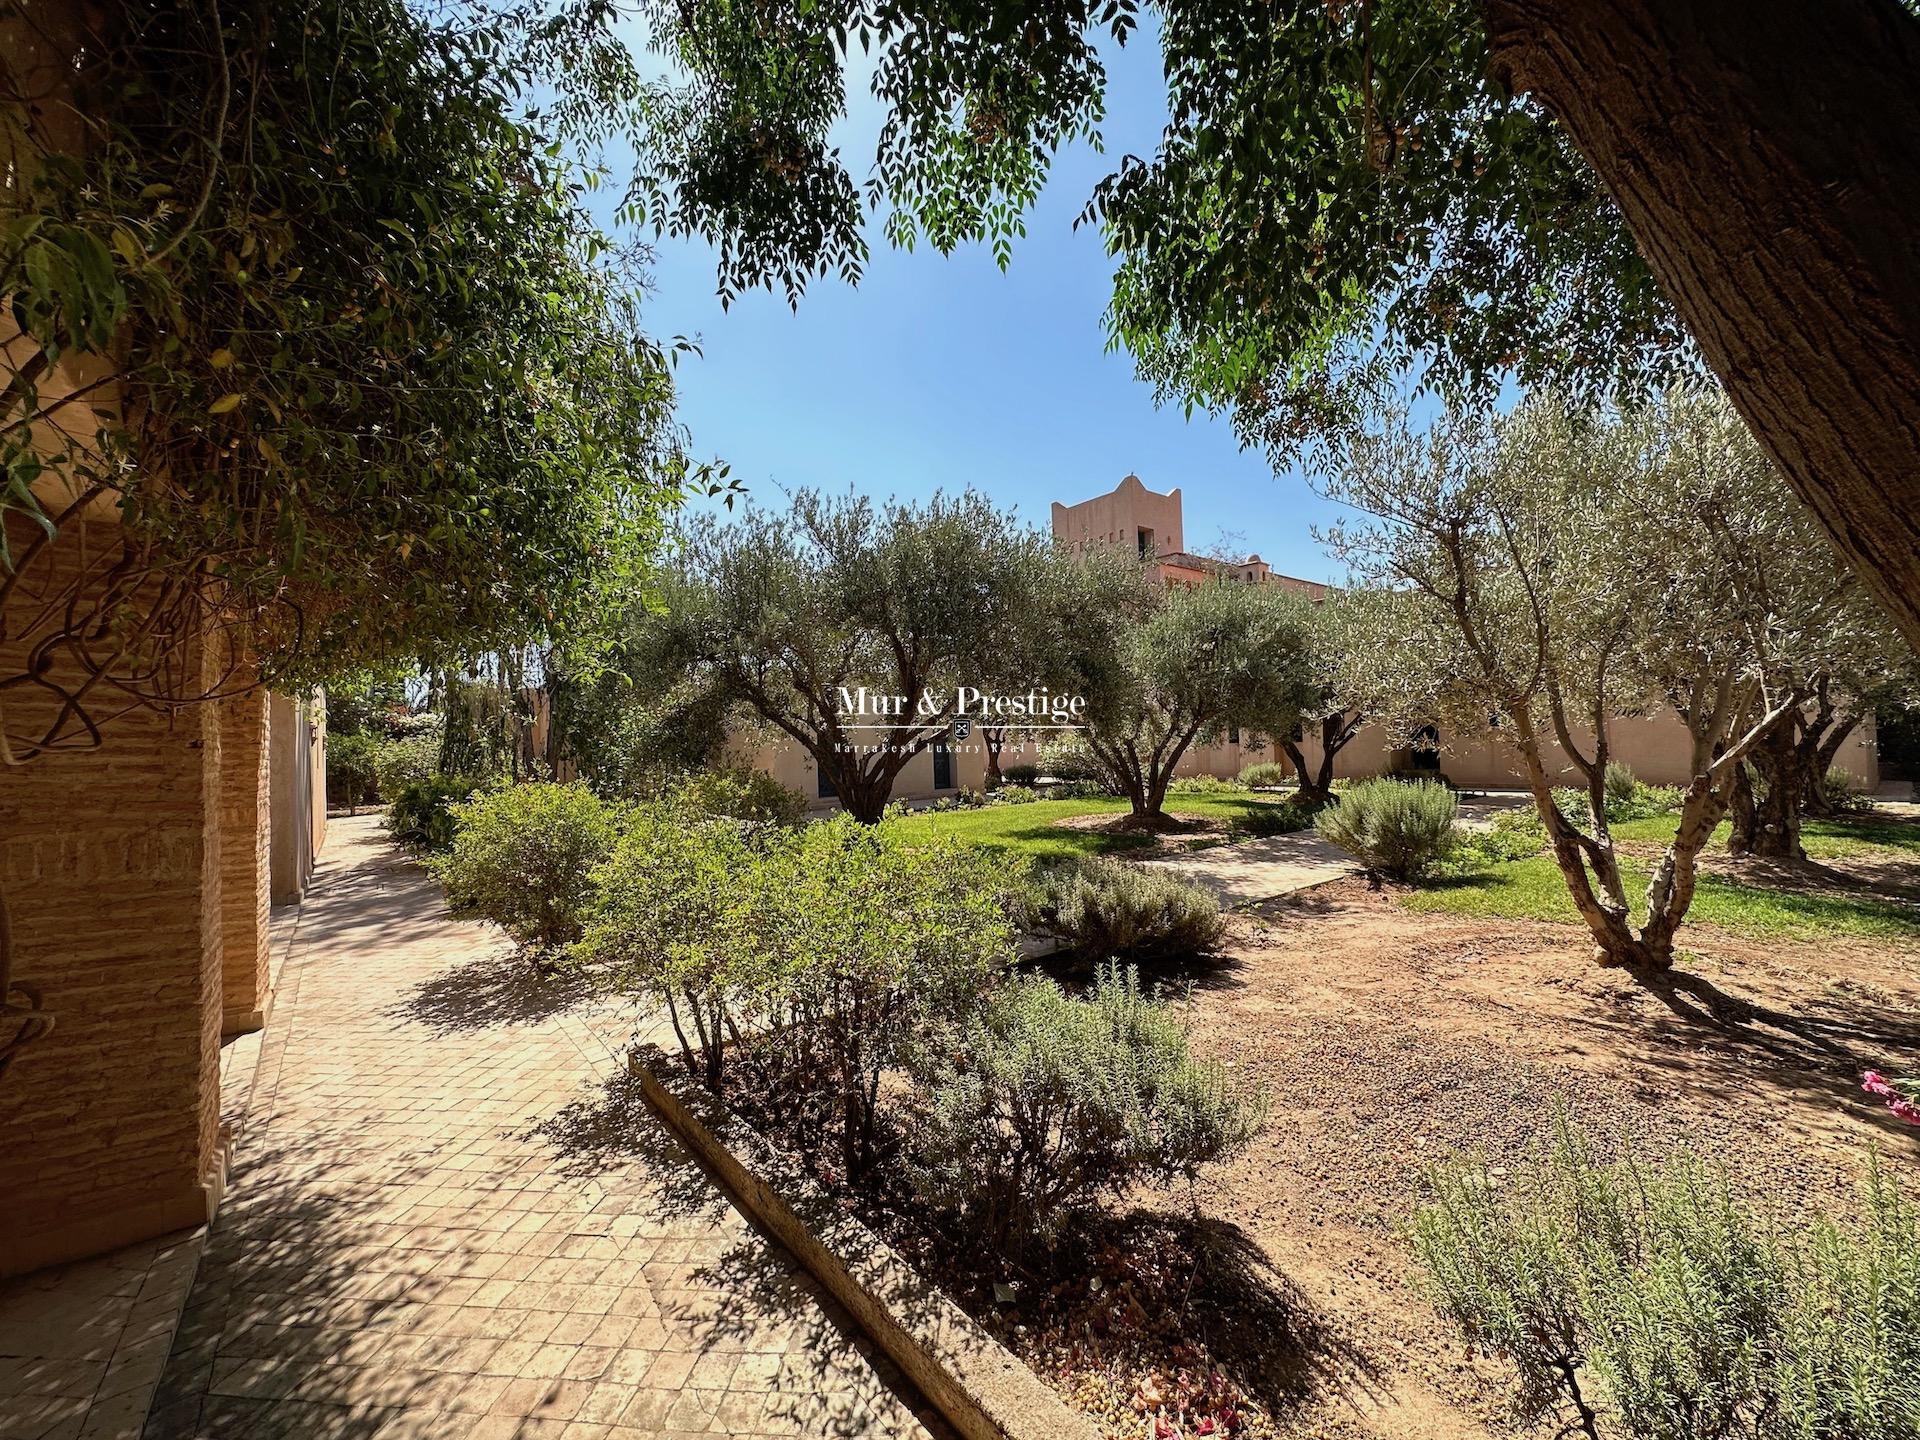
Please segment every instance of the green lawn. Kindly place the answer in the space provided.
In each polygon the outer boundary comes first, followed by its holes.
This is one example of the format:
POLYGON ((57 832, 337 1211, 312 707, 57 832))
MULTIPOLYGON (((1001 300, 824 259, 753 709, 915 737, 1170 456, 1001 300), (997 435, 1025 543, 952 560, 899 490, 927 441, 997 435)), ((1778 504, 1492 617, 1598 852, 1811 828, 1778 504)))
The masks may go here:
MULTIPOLYGON (((1690 923, 1708 924, 1742 937, 1805 940, 1840 935, 1920 940, 1920 907, 1860 896, 1793 892, 1702 877, 1687 918, 1690 923)), ((1552 857, 1542 856, 1496 865, 1470 876, 1436 882, 1404 898, 1401 904, 1414 911, 1573 922, 1579 919, 1552 857)), ((1630 896, 1643 895, 1648 876, 1646 868, 1630 863, 1622 866, 1630 896)))
MULTIPOLYGON (((1920 856, 1920 823, 1867 813, 1828 819, 1807 818, 1802 824, 1803 845, 1810 859, 1833 859, 1876 854, 1900 854, 1920 856)), ((1611 828, 1616 840, 1649 841, 1664 844, 1671 841, 1678 817, 1668 815, 1621 823, 1611 828)), ((1716 847, 1725 845, 1731 826, 1724 821, 1715 831, 1712 843, 1716 847)))
MULTIPOLYGON (((992 805, 978 809, 919 813, 906 817, 904 825, 929 837, 950 837, 989 849, 1037 857, 1056 858, 1084 854, 1106 854, 1151 846, 1151 836, 1115 835, 1063 827, 1055 823, 1062 819, 1093 814, 1122 815, 1130 809, 1123 799, 1078 799, 1074 800, 1042 800, 1022 805, 992 805)), ((1288 809, 1283 799, 1248 791, 1222 791, 1199 795, 1170 794, 1165 805, 1170 813, 1231 821, 1261 812, 1280 812, 1288 809)))

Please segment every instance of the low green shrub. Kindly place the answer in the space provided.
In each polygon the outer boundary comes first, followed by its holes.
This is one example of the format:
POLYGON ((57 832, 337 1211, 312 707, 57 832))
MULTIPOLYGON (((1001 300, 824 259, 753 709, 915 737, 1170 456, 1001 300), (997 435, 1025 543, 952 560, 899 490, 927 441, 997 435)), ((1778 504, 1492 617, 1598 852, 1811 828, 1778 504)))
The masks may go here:
POLYGON ((1040 766, 1032 763, 1018 763, 1002 767, 1001 774, 1003 784, 1012 785, 1032 786, 1040 777, 1040 766))
POLYGON ((1499 812, 1485 829, 1461 827, 1456 831, 1454 847, 1446 858, 1435 865, 1432 873, 1458 875, 1470 874, 1490 866, 1529 858, 1539 853, 1546 845, 1546 831, 1536 812, 1530 805, 1525 808, 1499 812))
POLYGON ((441 745, 440 737, 436 729, 426 729, 380 742, 376 762, 378 792, 382 803, 393 804, 408 787, 424 783, 436 772, 441 745))
POLYGON ((1002 1252, 1017 1255, 1036 1239, 1054 1239, 1090 1202, 1144 1180, 1174 1180, 1245 1145, 1265 1121, 1266 1097, 1231 1081, 1223 1067, 1193 1058, 1181 1015, 1143 994, 1133 970, 1106 969, 1089 999, 1073 999, 1045 977, 1029 976, 1002 985, 948 1041, 925 1052, 940 1057, 916 1076, 925 1113, 912 1130, 912 1167, 917 1187, 934 1205, 960 1213, 972 1233, 1002 1252))
POLYGON ((1030 785, 1014 784, 1006 784, 989 794, 989 803, 1010 805, 1029 804, 1036 802, 1040 797, 1038 791, 1030 785))
POLYGON ((387 818, 387 828, 396 840, 414 850, 429 853, 440 853, 450 849, 457 827, 452 808, 470 799, 482 786, 482 782, 471 777, 450 777, 435 773, 402 789, 391 803, 387 818))
POLYGON ((1474 1164, 1433 1174, 1434 1199, 1412 1221, 1412 1238, 1424 1285, 1437 1306, 1475 1346, 1515 1367, 1519 1418, 1529 1424, 1584 1415, 1569 1431, 1634 1440, 1888 1440, 1920 1434, 1920 1388, 1911 1383, 1920 1348, 1920 1216, 1875 1162, 1869 1174, 1865 1223, 1846 1227, 1823 1217, 1792 1233, 1742 1199, 1721 1171, 1686 1151, 1653 1166, 1632 1155, 1608 1165, 1562 1116, 1551 1139, 1510 1179, 1474 1164))
POLYGON ((454 911, 492 921, 523 945, 546 948, 578 940, 592 887, 592 872, 611 852, 622 816, 582 783, 569 784, 537 783, 508 785, 451 808, 456 828, 451 848, 427 863, 443 884, 454 911))
MULTIPOLYGON (((1683 787, 1647 785, 1637 780, 1618 762, 1610 762, 1604 775, 1605 811, 1609 824, 1618 824, 1677 812, 1684 800, 1683 787), (1622 784, 1622 774, 1630 784, 1622 784)), ((1552 793, 1556 803, 1569 820, 1582 829, 1590 829, 1590 804, 1586 790, 1574 787, 1556 787, 1552 793)))
POLYGON ((1076 735, 1068 734, 1045 742, 1039 749, 1038 768, 1040 774, 1061 781, 1094 781, 1105 787, 1111 783, 1107 768, 1084 739, 1076 735))
POLYGON ((1217 902, 1210 892, 1166 873, 1106 857, 1082 856, 1040 869, 1015 906, 1015 922, 1030 933, 1056 937, 1076 952, 1101 958, 1148 961, 1180 957, 1203 951, 1218 940, 1224 927, 1217 902))
POLYGON ((809 802, 801 791, 784 785, 763 772, 745 768, 724 767, 694 772, 672 789, 672 796, 697 813, 795 828, 803 822, 809 802))
POLYGON ((1229 838, 1232 842, 1269 837, 1299 832, 1313 827, 1317 811, 1313 806, 1290 802, 1285 804, 1255 806, 1233 817, 1229 823, 1229 838))
POLYGON ((1603 790, 1609 811, 1616 805, 1626 805, 1631 803, 1640 784, 1630 767, 1623 762, 1615 760, 1607 762, 1603 772, 1603 790))
POLYGON ((1864 812, 1873 809, 1873 801, 1860 778, 1842 769, 1833 769, 1821 778, 1821 788, 1827 807, 1836 812, 1864 812))
POLYGON ((1263 789, 1280 788, 1290 781, 1291 773, 1288 767, 1277 762, 1257 762, 1242 769, 1238 778, 1241 786, 1251 789, 1263 789))
POLYGON ((378 798, 378 766, 380 743, 373 735, 362 733, 329 736, 326 743, 327 801, 329 805, 346 807, 351 812, 363 804, 376 803, 378 798))
POLYGON ((1046 798, 1069 800, 1112 798, 1116 793, 1106 781, 1093 779, 1076 779, 1056 783, 1048 786, 1045 792, 1046 798))
POLYGON ((1318 833, 1359 861, 1370 873, 1402 881, 1418 879, 1449 854, 1456 842, 1457 799, 1445 785, 1428 781, 1412 782, 1381 778, 1353 784, 1315 818, 1318 833))
POLYGON ((1387 771, 1381 778, 1404 784, 1425 784, 1441 786, 1452 792, 1460 789, 1443 770, 1406 766, 1387 771))
POLYGON ((1166 792, 1170 795, 1213 795, 1238 789, 1236 784, 1209 774, 1199 774, 1171 779, 1166 792))
POLYGON ((845 1174, 864 1170, 874 1156, 883 1078, 929 1033, 961 1018, 1014 959, 1001 865, 983 850, 911 835, 895 810, 870 827, 841 814, 797 830, 692 812, 682 801, 638 806, 613 851, 594 872, 586 924, 569 957, 597 988, 667 1009, 688 1064, 718 1091, 741 1063, 759 1084, 837 1132, 845 1174))
POLYGON ((582 936, 570 951, 570 959, 601 991, 638 999, 667 1012, 685 1060, 715 1091, 722 1085, 725 1041, 733 1012, 741 1008, 745 971, 761 942, 753 927, 756 874, 768 843, 784 843, 785 829, 695 809, 683 799, 637 806, 629 815, 619 838, 593 874, 582 936))
POLYGON ((1007 912, 1005 867, 986 851, 949 841, 929 843, 892 812, 877 825, 862 825, 843 814, 807 827, 769 853, 750 877, 754 986, 765 1008, 762 1047, 775 1052, 774 1072, 815 1080, 830 1096, 845 1174, 866 1172, 875 1155, 883 1076, 906 1061, 931 1031, 962 1018, 1015 959, 1007 912))
POLYGON ((980 791, 963 788, 950 795, 937 797, 926 805, 924 809, 935 812, 946 812, 979 809, 989 804, 989 797, 980 791))

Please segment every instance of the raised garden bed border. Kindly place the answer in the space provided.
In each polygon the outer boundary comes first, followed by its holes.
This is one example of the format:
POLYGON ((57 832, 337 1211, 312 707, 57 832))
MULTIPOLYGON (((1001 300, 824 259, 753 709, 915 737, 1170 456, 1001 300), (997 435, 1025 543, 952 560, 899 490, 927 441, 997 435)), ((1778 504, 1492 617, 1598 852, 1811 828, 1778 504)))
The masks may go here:
POLYGON ((731 1192, 748 1216, 787 1247, 966 1440, 1098 1440, 1099 1431, 870 1229, 840 1206, 819 1184, 803 1174, 657 1046, 645 1044, 630 1051, 629 1070, 639 1080, 645 1100, 731 1192))

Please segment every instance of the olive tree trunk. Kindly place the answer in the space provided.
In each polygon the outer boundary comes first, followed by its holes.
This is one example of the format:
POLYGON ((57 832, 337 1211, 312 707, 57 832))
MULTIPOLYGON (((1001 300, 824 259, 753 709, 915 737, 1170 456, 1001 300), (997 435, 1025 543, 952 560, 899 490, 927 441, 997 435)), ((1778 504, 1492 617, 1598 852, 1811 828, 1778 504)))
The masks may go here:
POLYGON ((1753 432, 1911 643, 1920 648, 1920 22, 1897 0, 1481 0, 1495 76, 1551 111, 1611 191, 1640 250, 1753 432))
POLYGON ((1309 769, 1299 741, 1291 737, 1280 739, 1279 746, 1293 767, 1298 782, 1297 799, 1306 805, 1323 806, 1331 802, 1336 758, 1338 754, 1353 737, 1364 721, 1360 712, 1339 711, 1322 717, 1320 724, 1320 754, 1317 764, 1309 769))
POLYGON ((1837 812, 1827 788, 1827 781, 1841 747, 1857 728, 1862 718, 1860 714, 1853 714, 1840 721, 1814 742, 1805 769, 1804 812, 1814 816, 1831 816, 1837 812))
POLYGON ((1776 859, 1805 860, 1800 824, 1806 785, 1806 769, 1793 715, 1789 714, 1753 747, 1746 760, 1753 774, 1740 776, 1735 785, 1743 792, 1735 809, 1728 850, 1734 854, 1776 859))

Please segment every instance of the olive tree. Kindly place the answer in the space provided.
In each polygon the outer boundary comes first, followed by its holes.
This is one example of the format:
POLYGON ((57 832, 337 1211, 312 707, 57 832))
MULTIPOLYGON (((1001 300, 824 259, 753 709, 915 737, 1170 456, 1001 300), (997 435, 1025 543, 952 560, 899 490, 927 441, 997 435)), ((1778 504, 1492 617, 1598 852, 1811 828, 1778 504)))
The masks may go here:
POLYGON ((1088 746, 1117 790, 1128 798, 1134 817, 1163 818, 1167 789, 1181 759, 1196 742, 1209 743, 1230 726, 1276 734, 1290 733, 1316 697, 1309 657, 1307 602, 1278 588, 1221 579, 1190 587, 1143 582, 1137 562, 1111 561, 1103 574, 1089 562, 1085 587, 1075 605, 1082 618, 1074 651, 1088 704, 1088 746))
POLYGON ((1733 854, 1804 862, 1801 821, 1805 815, 1831 815, 1835 809, 1826 784, 1839 749, 1867 716, 1900 692, 1903 677, 1894 663, 1904 654, 1904 644, 1870 612, 1860 616, 1861 625, 1850 635, 1859 645, 1851 666, 1813 671, 1806 679, 1807 697, 1779 719, 1754 747, 1736 780, 1731 805, 1730 850, 1733 854))
POLYGON ((973 491, 911 503, 802 491, 785 515, 750 507, 732 524, 706 518, 690 525, 675 563, 659 582, 659 608, 644 620, 642 642, 661 659, 661 672, 709 685, 735 715, 748 716, 805 748, 849 813, 868 824, 881 818, 897 776, 913 757, 950 735, 963 685, 983 689, 1004 677, 1008 654, 1017 653, 1019 628, 1039 605, 1051 559, 1051 543, 973 491))
POLYGON ((1317 691, 1298 725, 1278 737, 1277 744, 1296 771, 1299 801, 1318 806, 1330 803, 1337 757, 1368 722, 1383 713, 1396 697, 1367 641, 1396 623, 1386 610, 1404 611, 1403 598, 1386 589, 1335 589, 1305 610, 1312 679, 1317 691), (1303 745, 1308 738, 1314 742, 1318 757, 1310 764, 1303 745))
POLYGON ((1401 589, 1415 605, 1418 623, 1378 634, 1371 646, 1436 715, 1471 733, 1488 725, 1517 755, 1556 861, 1602 961, 1651 971, 1671 965, 1675 934, 1693 898, 1698 856, 1730 805, 1740 763, 1799 704, 1861 613, 1860 589, 1842 572, 1729 405, 1714 395, 1681 395, 1627 414, 1572 414, 1553 398, 1530 401, 1504 422, 1450 415, 1419 433, 1399 417, 1356 445, 1330 493, 1375 518, 1336 526, 1328 539, 1362 578, 1401 589), (1637 921, 1606 818, 1604 785, 1613 717, 1647 713, 1665 705, 1690 735, 1689 775, 1674 835, 1652 873, 1637 921), (1554 794, 1564 764, 1587 799, 1583 816, 1568 815, 1554 794))

